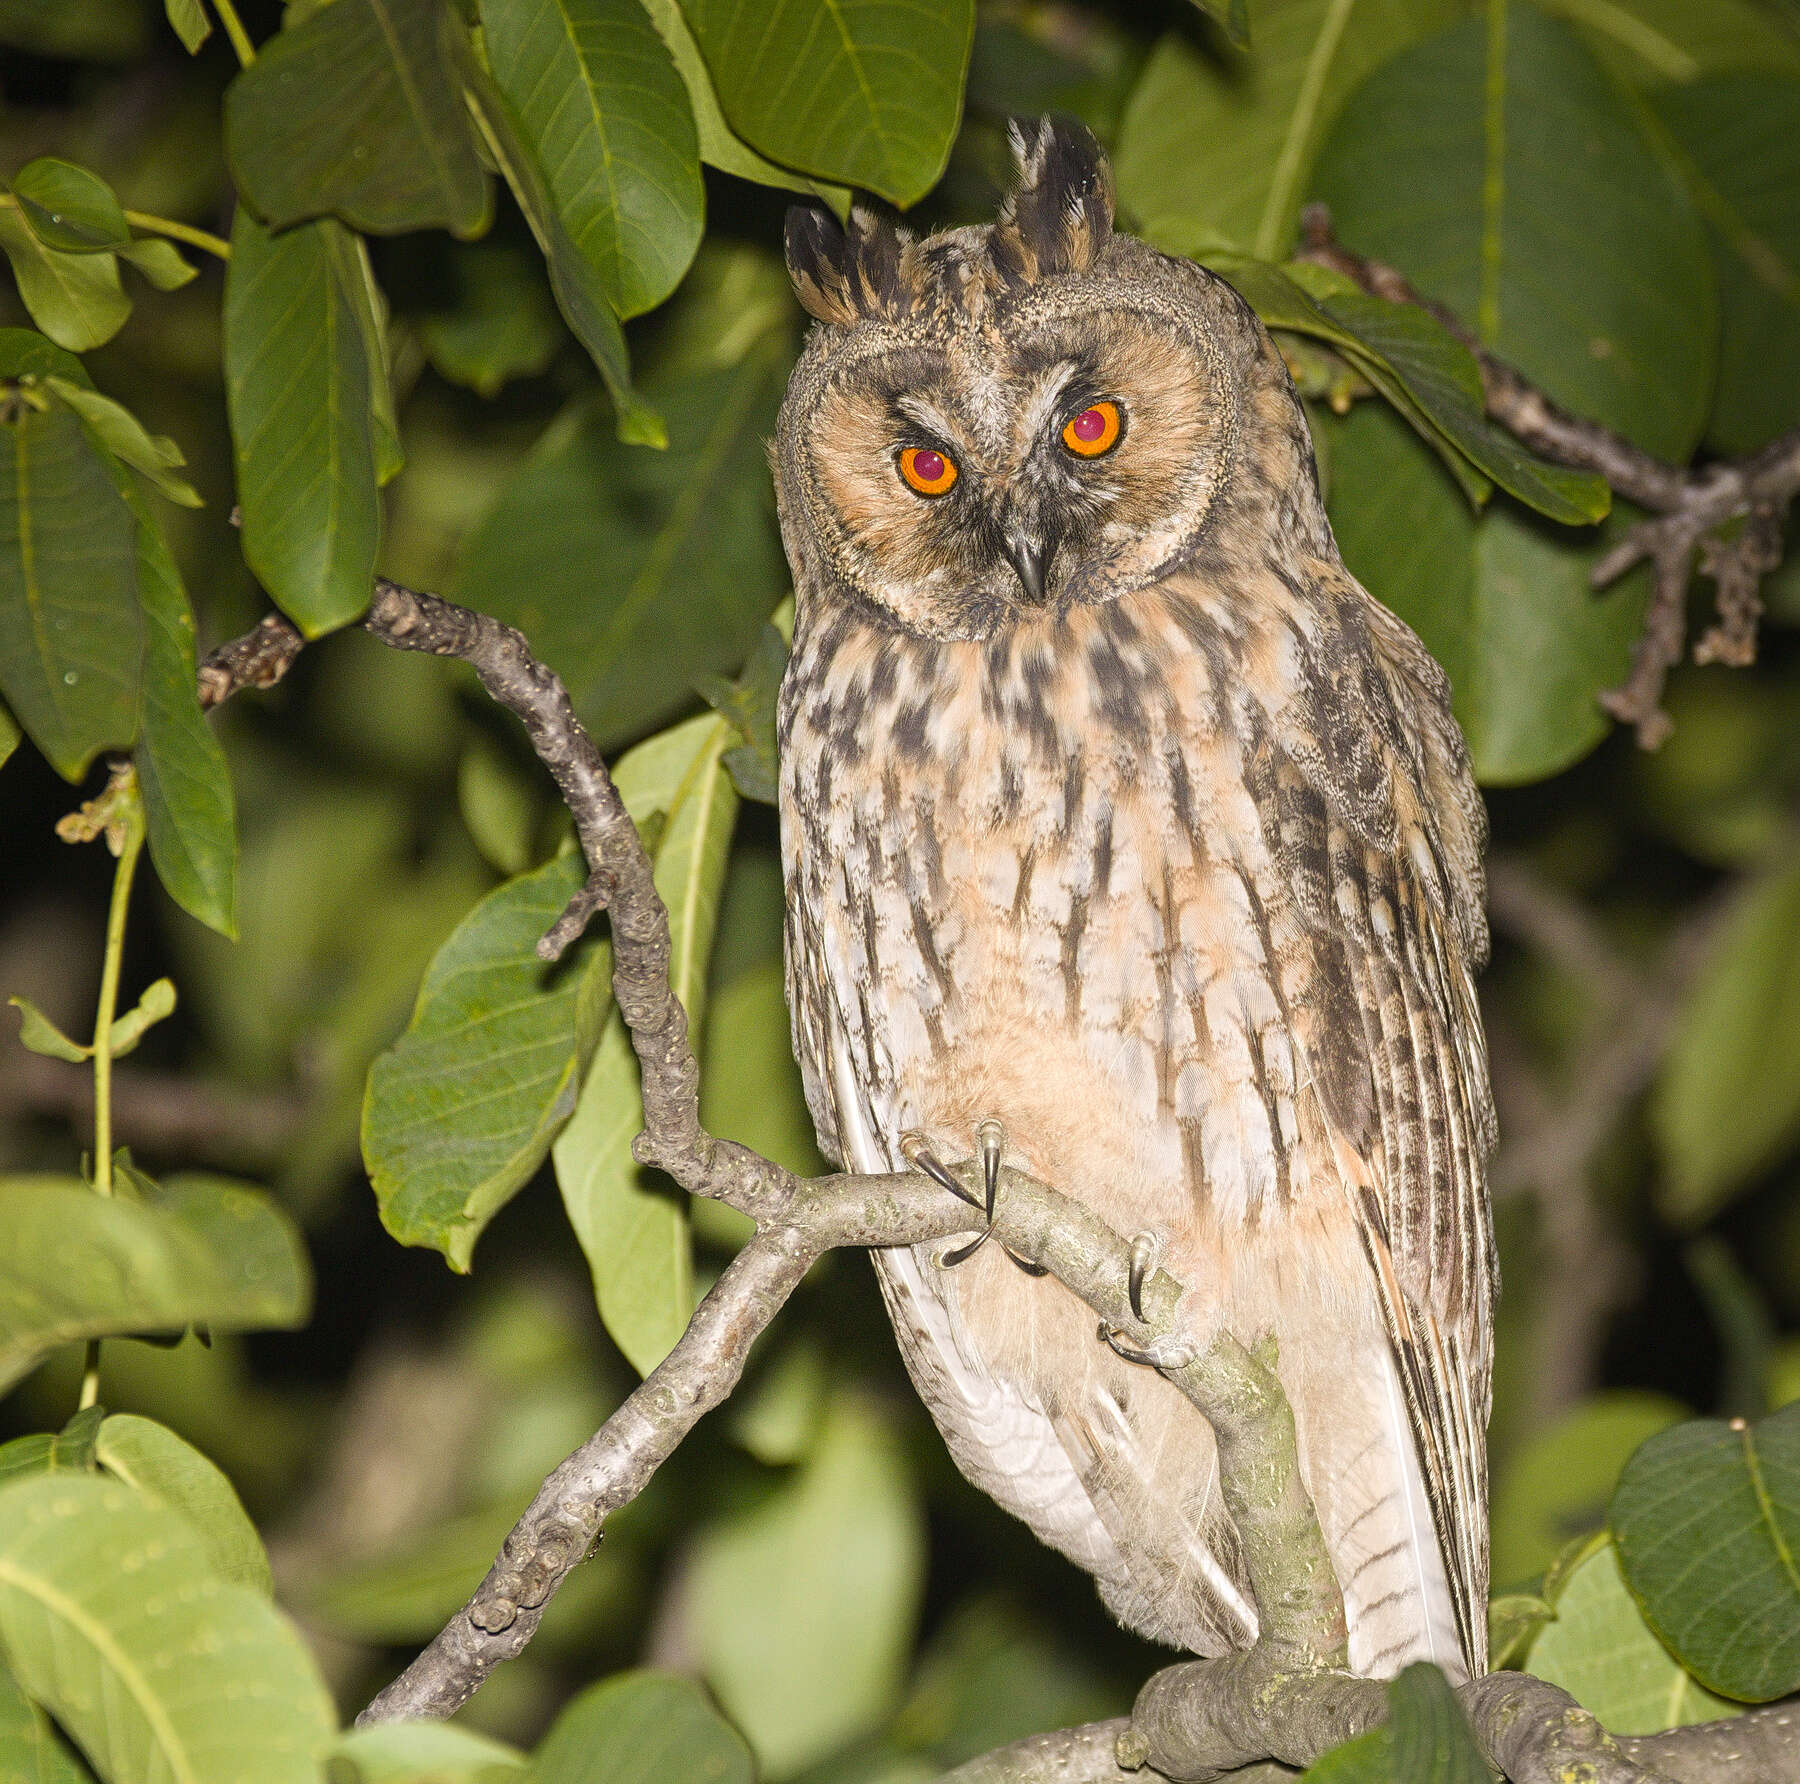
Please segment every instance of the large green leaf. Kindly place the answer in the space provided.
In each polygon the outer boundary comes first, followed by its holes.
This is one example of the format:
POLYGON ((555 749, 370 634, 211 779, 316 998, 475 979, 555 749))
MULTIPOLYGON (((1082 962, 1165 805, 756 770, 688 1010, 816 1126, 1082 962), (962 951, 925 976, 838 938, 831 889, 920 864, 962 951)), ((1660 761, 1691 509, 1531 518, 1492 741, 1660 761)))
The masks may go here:
MULTIPOLYGON (((590 1265, 598 1307, 610 1334, 639 1373, 646 1374, 662 1360, 686 1326, 695 1303, 686 1199, 665 1177, 636 1165, 630 1146, 643 1124, 637 1061, 622 1022, 615 1014, 608 1024, 584 1084, 575 1116, 555 1143, 554 1160, 565 1206, 590 1265)), ((686 1010, 696 1044, 704 1032, 706 977, 738 799, 723 761, 733 739, 729 725, 717 717, 701 717, 684 723, 629 752, 616 767, 615 782, 635 821, 652 836, 657 887, 669 911, 671 939, 670 983, 686 1010)))
POLYGON ((750 1508, 707 1528, 695 1545, 688 1586, 688 1629, 697 1660, 733 1720, 745 1731, 768 1780, 790 1775, 879 1724, 893 1709, 913 1639, 925 1559, 922 1517, 904 1450, 881 1412, 853 1394, 840 1393, 830 1407, 813 1454, 778 1489, 750 1508))
POLYGON ((534 947, 586 878, 579 853, 568 853, 503 885, 483 899, 439 949, 426 974, 408 1030, 370 1070, 362 1120, 363 1153, 388 1232, 403 1243, 437 1248, 457 1271, 468 1269, 475 1244, 487 1223, 533 1174, 572 1112, 580 1073, 594 1046, 607 993, 606 951, 590 943, 554 967, 539 959, 534 947))
POLYGON ((108 469, 76 416, 44 394, 25 387, 7 396, 0 408, 0 688, 11 711, 59 774, 78 782, 100 749, 129 746, 137 732, 145 634, 137 600, 135 522, 108 469))
POLYGON ((1670 1213, 1687 1224, 1701 1221, 1780 1155, 1800 1124, 1800 949, 1800 853, 1790 852, 1747 882, 1685 998, 1652 1100, 1652 1123, 1664 1164, 1663 1202, 1670 1213))
POLYGON ((1423 444, 1392 414, 1365 402, 1344 419, 1319 423, 1331 454, 1330 516, 1347 565, 1373 594, 1416 629, 1451 678, 1454 709, 1469 743, 1478 778, 1491 783, 1520 783, 1553 774, 1585 754, 1609 729, 1597 695, 1625 678, 1647 595, 1647 576, 1640 570, 1599 595, 1588 584, 1592 564, 1626 519, 1623 511, 1598 535, 1555 528, 1499 501, 1478 519, 1423 444))
POLYGON ((618 1674, 578 1694, 561 1712, 533 1756, 533 1784, 695 1784, 753 1784, 752 1758, 739 1735, 723 1720, 694 1681, 662 1672, 641 1671, 618 1674))
POLYGON ((1319 153, 1312 191, 1329 204, 1341 241, 1399 268, 1424 292, 1450 306, 1491 346, 1566 407, 1625 433, 1650 452, 1683 463, 1696 445, 1709 406, 1716 354, 1716 301, 1704 230, 1684 189, 1642 134, 1628 105, 1572 30, 1519 0, 1509 0, 1410 49, 1378 71, 1353 97, 1319 153))
POLYGON ((1707 442, 1724 455, 1744 454, 1800 422, 1800 77, 1740 72, 1671 88, 1657 95, 1656 107, 1703 213, 1713 226, 1720 285, 1720 364, 1707 442))
POLYGON ((87 1775, 47 1717, 23 1692, 4 1665, 0 1665, 0 1778, 11 1784, 84 1784, 87 1775))
POLYGON ((1738 1707, 1710 1694, 1686 1672, 1646 1624, 1622 1579, 1613 1542, 1601 1538, 1562 1578, 1554 1590, 1555 1619, 1544 1626, 1529 1649, 1529 1671, 1569 1692, 1616 1736, 1645 1734, 1737 1713, 1738 1707))
POLYGON ((45 247, 65 252, 82 253, 123 248, 130 243, 130 231, 122 208, 108 183, 87 169, 54 157, 38 157, 19 170, 11 185, 27 223, 45 247))
POLYGON ((1127 103, 1114 161, 1121 205, 1148 237, 1169 251, 1187 253, 1226 244, 1270 261, 1289 250, 1320 140, 1347 97, 1367 75, 1391 56, 1462 13, 1457 0, 1260 0, 1254 14, 1255 49, 1246 57, 1203 48, 1190 36, 1172 34, 1157 45, 1127 103))
POLYGON ((68 253, 45 247, 19 210, 0 204, 0 249, 8 257, 24 306, 44 333, 59 345, 77 353, 102 345, 118 332, 130 314, 131 303, 121 284, 116 256, 110 253, 68 253))
POLYGON ((1649 1439, 1626 1466, 1611 1506, 1611 1521, 1625 1577, 1649 1624, 1697 1679, 1720 1695, 1755 1702, 1773 1700, 1800 1688, 1800 1444, 1800 1404, 1756 1422, 1709 1420, 1689 1422, 1649 1439))
POLYGON ((272 1596, 269 1564, 263 1545, 229 1478, 207 1457, 163 1425, 135 1414, 114 1414, 101 1423, 96 1442, 96 1456, 103 1469, 147 1498, 178 1511, 200 1535, 212 1571, 222 1579, 272 1596))
POLYGON ((448 0, 343 0, 308 12, 271 39, 231 85, 225 101, 226 148, 235 181, 261 217, 274 228, 333 212, 358 230, 389 234, 441 225, 463 236, 479 234, 488 217, 488 194, 460 94, 452 34, 462 29, 448 0))
POLYGON ((246 560, 276 602, 310 638, 359 618, 370 600, 380 524, 372 402, 374 375, 356 302, 345 285, 331 237, 342 226, 326 219, 272 234, 240 206, 234 227, 225 298, 225 369, 246 560))
POLYGON ((170 1181, 156 1205, 100 1196, 78 1180, 52 1177, 0 1177, 0 1391, 18 1379, 57 1346, 85 1339, 143 1332, 178 1332, 193 1324, 221 1330, 301 1326, 311 1310, 310 1278, 299 1234, 274 1202, 248 1188, 198 1176, 170 1181))
POLYGON ((480 12, 490 66, 532 140, 563 223, 578 250, 598 267, 613 309, 626 318, 652 308, 672 292, 692 258, 703 228, 704 206, 695 124, 682 78, 640 0, 482 0, 480 12))
POLYGON ((602 748, 625 742, 690 705, 697 676, 737 667, 785 586, 786 573, 774 528, 763 443, 772 426, 783 367, 767 342, 733 368, 662 380, 647 387, 669 422, 669 448, 663 454, 621 453, 595 407, 578 402, 553 424, 475 530, 456 581, 457 599, 518 626, 567 684, 578 711, 602 748))
POLYGON ((215 1575, 200 1536, 180 1514, 115 1482, 93 1477, 45 1476, 0 1488, 0 1644, 21 1687, 54 1715, 109 1784, 244 1784, 316 1784, 321 1756, 336 1727, 335 1709, 302 1638, 263 1596, 215 1575))
POLYGON ((1422 1784, 1490 1784, 1491 1772, 1451 1686, 1441 1670, 1426 1663, 1414 1663, 1388 1685, 1389 1715, 1384 1724, 1328 1753, 1303 1774, 1306 1784, 1422 1784))
POLYGON ((1686 83, 1706 75, 1748 68, 1800 75, 1800 37, 1781 16, 1781 7, 1759 0, 1655 0, 1544 0, 1545 7, 1574 24, 1608 68, 1629 84, 1661 87, 1668 83, 1686 83))
POLYGON ((738 136, 775 161, 823 179, 866 188, 900 206, 910 205, 931 189, 944 169, 958 126, 974 19, 973 0, 687 0, 682 9, 704 54, 724 114, 738 136))

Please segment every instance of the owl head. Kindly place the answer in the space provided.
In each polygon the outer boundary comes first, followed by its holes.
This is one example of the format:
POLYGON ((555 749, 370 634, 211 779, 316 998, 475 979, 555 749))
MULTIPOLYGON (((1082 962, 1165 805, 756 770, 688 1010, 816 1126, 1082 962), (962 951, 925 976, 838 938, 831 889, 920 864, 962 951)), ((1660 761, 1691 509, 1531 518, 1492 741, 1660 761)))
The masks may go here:
POLYGON ((854 210, 847 229, 821 208, 791 210, 785 235, 788 266, 801 302, 817 321, 791 379, 773 452, 783 533, 802 599, 839 598, 916 637, 979 638, 1020 620, 1114 599, 1178 570, 1218 531, 1247 442, 1273 427, 1311 470, 1310 443, 1284 370, 1255 316, 1228 286, 1200 268, 1114 232, 1109 172, 1095 139, 1080 125, 1048 121, 1012 129, 1020 182, 992 225, 955 229, 915 240, 876 214, 854 210))

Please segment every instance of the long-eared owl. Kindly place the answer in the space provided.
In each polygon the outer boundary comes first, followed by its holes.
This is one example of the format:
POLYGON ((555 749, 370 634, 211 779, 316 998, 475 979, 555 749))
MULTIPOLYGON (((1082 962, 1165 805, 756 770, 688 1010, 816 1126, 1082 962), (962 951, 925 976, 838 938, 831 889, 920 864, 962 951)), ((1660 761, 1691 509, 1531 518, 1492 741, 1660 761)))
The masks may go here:
MULTIPOLYGON (((1412 632, 1366 593, 1342 563, 1323 509, 1308 428, 1280 354, 1248 306, 1218 277, 1113 231, 1108 169, 1084 129, 1049 123, 1013 132, 1021 180, 993 223, 913 240, 874 215, 790 214, 788 266, 815 325, 789 385, 774 453, 782 528, 798 591, 794 648, 779 700, 788 977, 796 1049, 823 1150, 853 1170, 902 1170, 916 1133, 944 1160, 971 1158, 979 1124, 1000 1121, 1010 1162, 1162 1246, 1191 1339, 1274 1334, 1305 1475, 1345 1599, 1352 1667, 1374 1677, 1429 1658, 1458 1678, 1484 1670, 1493 1257, 1484 1169, 1495 1131, 1472 974, 1485 961, 1484 816, 1441 672, 1412 632)), ((1054 1279, 1032 1279, 993 1244, 948 1268, 939 1246, 876 1253, 882 1287, 910 1373, 965 1475, 1095 1577, 1106 1605, 1130 1628, 1205 1656, 1250 1644, 1258 1624, 1208 1425, 1167 1380, 1099 1343, 1092 1315, 1054 1279)))

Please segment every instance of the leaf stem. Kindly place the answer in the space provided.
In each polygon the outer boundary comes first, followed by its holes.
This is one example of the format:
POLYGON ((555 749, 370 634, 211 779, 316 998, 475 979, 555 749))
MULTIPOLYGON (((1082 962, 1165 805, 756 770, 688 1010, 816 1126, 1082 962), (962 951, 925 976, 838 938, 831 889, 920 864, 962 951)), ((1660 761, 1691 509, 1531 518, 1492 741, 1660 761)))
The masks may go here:
POLYGON ((256 59, 256 51, 236 12, 233 0, 211 0, 219 16, 241 66, 247 67, 256 59))
POLYGON ((207 252, 222 260, 230 258, 230 243, 217 235, 194 226, 148 213, 127 209, 124 213, 127 221, 133 228, 183 242, 207 252))
MULTIPOLYGON (((144 813, 134 776, 120 778, 112 790, 115 826, 108 829, 108 842, 116 848, 117 860, 107 926, 93 1041, 95 1097, 93 1183, 96 1193, 107 1197, 113 1194, 111 1083, 112 1074, 111 1031, 116 1012, 127 915, 133 878, 145 838, 144 813)), ((98 1401, 100 1342, 96 1339, 88 1342, 78 1407, 83 1409, 98 1401)))

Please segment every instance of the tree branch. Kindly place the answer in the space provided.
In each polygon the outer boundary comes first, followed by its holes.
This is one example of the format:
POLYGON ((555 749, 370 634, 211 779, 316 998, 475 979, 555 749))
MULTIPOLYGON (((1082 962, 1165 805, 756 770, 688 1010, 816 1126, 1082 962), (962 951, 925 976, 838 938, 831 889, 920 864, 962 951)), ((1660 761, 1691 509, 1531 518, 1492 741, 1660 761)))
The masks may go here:
POLYGON ((1533 451, 1552 461, 1601 474, 1614 492, 1648 511, 1595 566, 1589 578, 1594 589, 1603 589, 1641 561, 1653 567, 1652 595, 1627 681, 1601 697, 1610 715, 1635 727, 1640 745, 1652 750, 1668 737, 1670 722, 1660 703, 1668 672, 1683 656, 1687 587, 1694 568, 1714 582, 1717 618, 1694 647, 1694 660, 1744 666, 1754 661, 1762 578, 1782 562, 1785 516, 1800 486, 1800 428, 1788 432, 1746 458, 1688 469, 1668 465, 1597 422, 1569 415, 1484 345, 1455 313, 1421 294, 1397 269, 1357 254, 1335 241, 1328 209, 1314 204, 1303 213, 1301 258, 1332 267, 1373 295, 1426 309, 1473 353, 1482 377, 1487 413, 1533 451))

